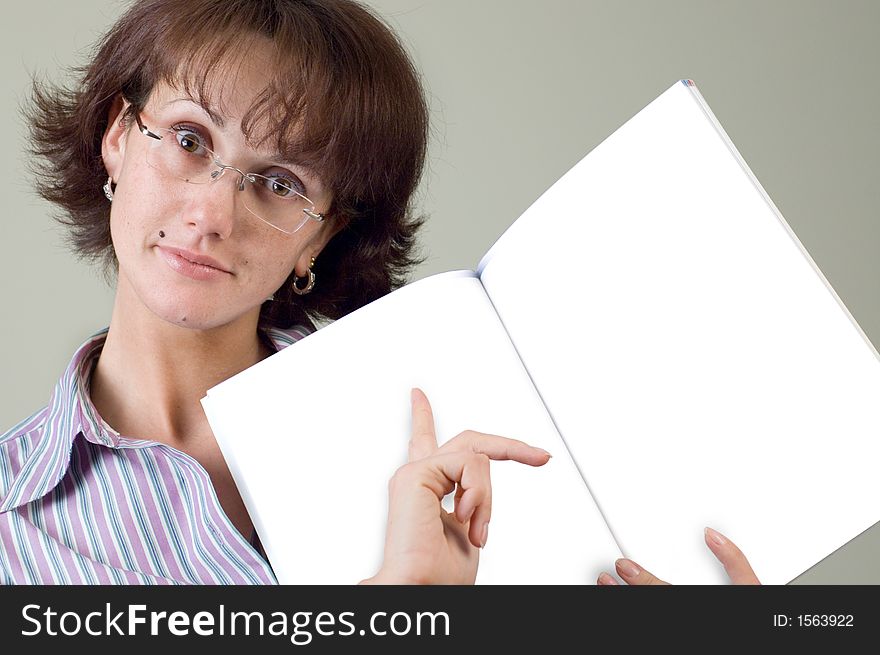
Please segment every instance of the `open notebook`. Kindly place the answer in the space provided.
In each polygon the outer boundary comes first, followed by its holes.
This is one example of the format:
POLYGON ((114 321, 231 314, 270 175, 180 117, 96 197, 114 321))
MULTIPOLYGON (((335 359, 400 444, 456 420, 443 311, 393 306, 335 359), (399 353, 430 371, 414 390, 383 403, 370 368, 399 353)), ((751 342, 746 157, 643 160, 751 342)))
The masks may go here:
POLYGON ((580 161, 516 220, 473 271, 452 271, 415 282, 353 313, 210 390, 202 404, 281 583, 354 583, 375 573, 381 563, 389 479, 408 453, 411 386, 422 387, 432 402, 440 442, 467 428, 517 438, 550 451, 555 458, 538 470, 509 462, 492 463, 493 515, 477 583, 591 583, 621 555, 633 558, 664 579, 678 583, 717 583, 727 579, 703 541, 703 526, 714 526, 739 544, 764 583, 786 583, 880 519, 880 411, 880 358, 745 164, 691 80, 674 84, 580 161))

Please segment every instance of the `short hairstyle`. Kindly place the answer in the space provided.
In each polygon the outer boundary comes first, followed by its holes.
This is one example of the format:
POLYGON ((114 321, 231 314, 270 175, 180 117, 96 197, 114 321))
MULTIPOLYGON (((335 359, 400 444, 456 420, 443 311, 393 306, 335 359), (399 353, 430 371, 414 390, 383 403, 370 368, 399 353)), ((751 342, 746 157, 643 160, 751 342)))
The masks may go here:
POLYGON ((119 269, 109 226, 109 205, 101 189, 107 177, 100 151, 112 102, 121 93, 131 105, 126 121, 146 104, 155 85, 161 80, 185 91, 207 107, 220 100, 224 66, 236 66, 261 37, 271 39, 274 76, 246 113, 241 126, 249 142, 257 146, 276 138, 278 152, 310 167, 333 194, 332 206, 324 213, 344 226, 325 247, 314 267, 318 282, 313 293, 299 297, 292 293, 293 272, 279 292, 261 307, 260 323, 283 328, 310 319, 336 319, 404 284, 408 273, 420 261, 414 254, 417 231, 425 219, 412 215, 412 198, 424 167, 428 130, 428 112, 419 77, 398 38, 379 18, 353 0, 137 0, 100 41, 94 59, 76 70, 78 83, 69 88, 34 81, 31 102, 24 112, 30 128, 37 193, 63 210, 55 218, 67 228, 67 241, 79 257, 102 263, 108 282, 119 269))

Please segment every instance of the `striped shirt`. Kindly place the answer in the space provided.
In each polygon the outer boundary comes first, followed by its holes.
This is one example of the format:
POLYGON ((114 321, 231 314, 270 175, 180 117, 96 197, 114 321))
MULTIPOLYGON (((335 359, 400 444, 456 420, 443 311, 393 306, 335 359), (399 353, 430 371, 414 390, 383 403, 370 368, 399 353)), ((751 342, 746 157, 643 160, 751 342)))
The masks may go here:
MULTIPOLYGON (((206 470, 193 457, 162 443, 119 436, 100 418, 89 396, 90 376, 108 333, 106 328, 88 339, 76 352, 55 388, 48 405, 0 437, 0 584, 277 584, 272 568, 259 552, 259 540, 246 541, 224 513, 206 470)), ((262 333, 277 351, 307 335, 313 328, 300 325, 287 330, 268 328, 262 333)))

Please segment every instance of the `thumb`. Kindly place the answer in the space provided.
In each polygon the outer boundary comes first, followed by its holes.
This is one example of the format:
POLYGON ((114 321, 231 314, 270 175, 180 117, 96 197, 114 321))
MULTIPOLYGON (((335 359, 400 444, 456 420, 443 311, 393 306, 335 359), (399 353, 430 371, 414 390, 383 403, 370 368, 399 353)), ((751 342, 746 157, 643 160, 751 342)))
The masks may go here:
POLYGON ((736 545, 720 533, 706 526, 704 536, 707 545, 724 567, 732 583, 736 585, 756 585, 761 584, 744 554, 736 545))

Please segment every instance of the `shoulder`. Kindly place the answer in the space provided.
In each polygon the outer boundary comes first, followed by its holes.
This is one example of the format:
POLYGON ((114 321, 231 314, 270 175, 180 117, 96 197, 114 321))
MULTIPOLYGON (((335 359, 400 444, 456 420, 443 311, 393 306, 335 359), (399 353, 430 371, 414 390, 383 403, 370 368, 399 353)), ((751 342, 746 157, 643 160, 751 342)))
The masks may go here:
POLYGON ((49 407, 44 407, 0 435, 0 499, 5 493, 5 488, 18 474, 36 445, 41 439, 48 419, 49 407))
POLYGON ((21 421, 0 436, 0 450, 12 443, 27 437, 32 434, 41 432, 46 422, 48 411, 47 405, 27 418, 21 421))
POLYGON ((25 449, 40 442, 44 436, 53 437, 59 433, 71 431, 79 422, 78 412, 80 397, 83 392, 83 376, 93 358, 103 345, 108 329, 104 328, 91 336, 78 347, 55 386, 47 405, 32 414, 0 435, 0 458, 8 456, 11 451, 25 449))

